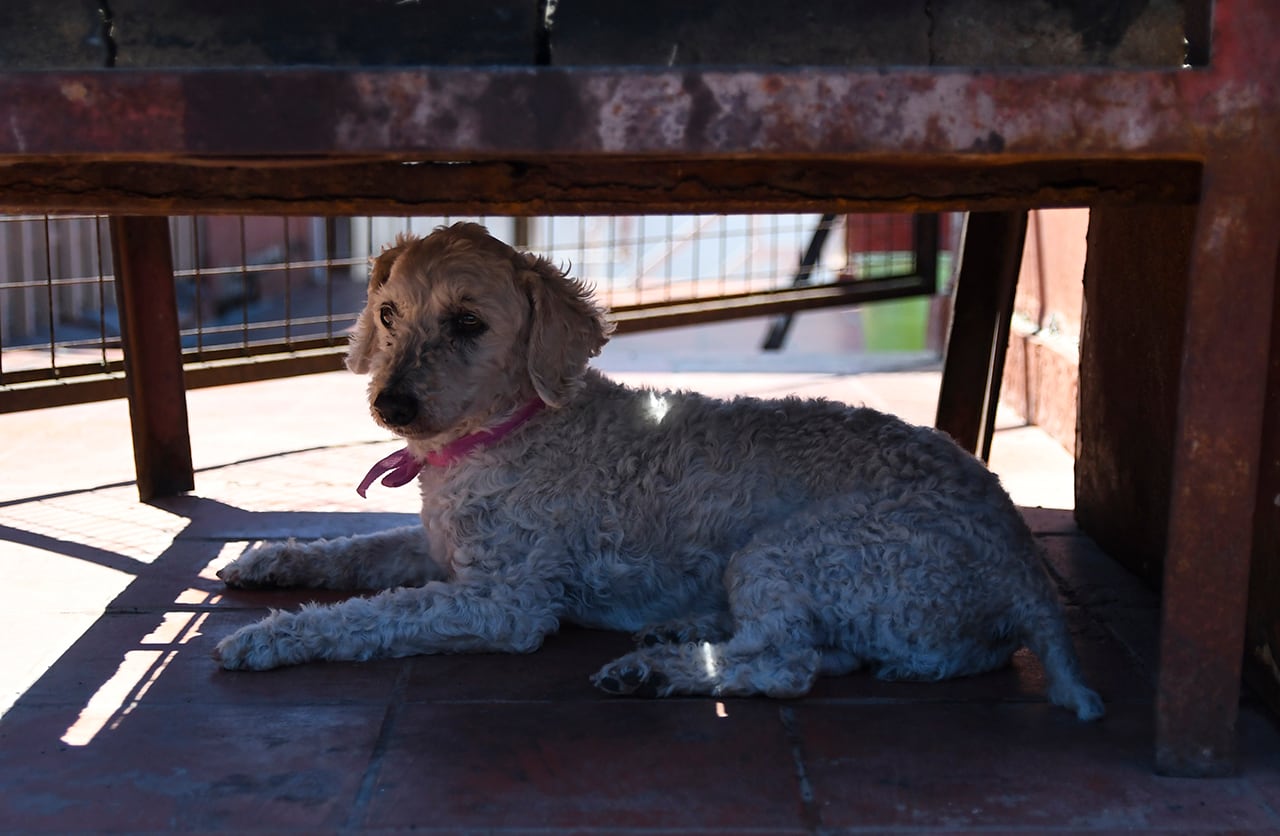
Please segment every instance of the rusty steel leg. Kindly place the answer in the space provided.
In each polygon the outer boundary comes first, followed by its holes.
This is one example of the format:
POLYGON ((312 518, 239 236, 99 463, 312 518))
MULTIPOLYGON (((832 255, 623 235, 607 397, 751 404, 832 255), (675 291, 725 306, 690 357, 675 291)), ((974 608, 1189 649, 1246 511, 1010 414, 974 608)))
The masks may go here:
POLYGON ((1168 544, 1164 564, 1163 603, 1156 710, 1156 769, 1164 775, 1219 776, 1233 772, 1247 594, 1274 295, 1277 232, 1280 228, 1280 174, 1273 163, 1236 149, 1207 160, 1194 240, 1186 304, 1185 330, 1173 457, 1168 544))
POLYGON ((1170 488, 1187 291, 1197 206, 1152 204, 1136 206, 1094 206, 1090 211, 1084 279, 1084 318, 1079 351, 1079 404, 1075 469, 1075 517, 1081 528, 1114 558, 1158 589, 1167 545, 1170 488))
POLYGON ((127 380, 138 489, 142 501, 194 489, 194 483, 168 223, 167 217, 112 217, 110 223, 118 303, 127 380))
POLYGON ((945 358, 935 426, 951 435, 959 444, 987 461, 989 454, 1014 298, 1027 227, 1026 211, 990 213, 971 213, 966 221, 952 323, 945 358))

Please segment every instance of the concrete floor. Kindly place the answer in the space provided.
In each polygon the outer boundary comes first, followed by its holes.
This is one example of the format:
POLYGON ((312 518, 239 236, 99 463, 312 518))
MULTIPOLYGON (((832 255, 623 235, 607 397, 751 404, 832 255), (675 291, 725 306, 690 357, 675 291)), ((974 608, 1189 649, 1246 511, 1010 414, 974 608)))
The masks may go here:
MULTIPOLYGON (((1174 831, 1280 832, 1280 733, 1246 696, 1241 715, 1241 772, 1231 779, 1198 781, 1152 775, 1152 681, 1158 600, 1079 532, 1072 521, 1071 458, 1041 432, 1004 415, 991 460, 1042 540, 1066 604, 1087 677, 1109 704, 1104 722, 1086 725, 1043 702, 1040 665, 1024 651, 1002 672, 937 684, 887 684, 859 674, 825 681, 800 700, 611 699, 590 688, 587 675, 629 646, 626 636, 567 628, 533 656, 428 657, 363 664, 317 664, 258 675, 218 671, 208 653, 219 637, 275 608, 340 598, 336 593, 228 592, 212 573, 255 539, 366 531, 414 520, 416 493, 377 488, 361 501, 353 487, 371 463, 397 447, 366 417, 361 379, 343 372, 189 393, 197 484, 193 494, 147 505, 136 501, 124 403, 114 402, 0 416, 0 572, 0 802, 0 832, 318 832, 679 833, 1174 831)), ((686 372, 627 370, 614 370, 624 380, 726 393, 822 395, 894 411, 931 424, 938 373, 686 372)))

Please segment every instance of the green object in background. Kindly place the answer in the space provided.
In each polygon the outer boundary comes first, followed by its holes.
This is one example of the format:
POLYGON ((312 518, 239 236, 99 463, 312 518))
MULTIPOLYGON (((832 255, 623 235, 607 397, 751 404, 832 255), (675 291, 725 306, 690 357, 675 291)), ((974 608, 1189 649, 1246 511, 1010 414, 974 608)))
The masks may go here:
MULTIPOLYGON (((922 351, 927 348, 928 324, 932 297, 920 296, 908 298, 869 303, 860 308, 865 350, 873 352, 922 351)), ((912 268, 913 254, 909 252, 860 254, 859 277, 868 278, 909 273, 912 268)), ((940 290, 951 270, 951 253, 939 252, 938 271, 940 290)))
POLYGON ((915 297, 904 299, 870 303, 861 309, 865 350, 870 351, 918 351, 926 349, 927 325, 931 297, 915 297))

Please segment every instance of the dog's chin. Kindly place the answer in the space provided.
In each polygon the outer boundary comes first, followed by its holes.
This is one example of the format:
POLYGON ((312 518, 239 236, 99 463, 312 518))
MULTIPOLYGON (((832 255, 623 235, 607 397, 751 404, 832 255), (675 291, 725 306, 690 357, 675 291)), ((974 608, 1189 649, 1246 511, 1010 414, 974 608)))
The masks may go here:
POLYGON ((486 426, 486 420, 475 416, 464 410, 461 415, 455 416, 425 415, 420 414, 411 424, 398 425, 387 422, 375 409, 371 409, 371 415, 378 425, 410 443, 429 449, 436 449, 470 433, 482 429, 486 426))
POLYGON ((398 425, 390 423, 383 419, 376 410, 371 410, 371 414, 376 424, 407 441, 426 441, 440 436, 447 433, 447 431, 433 425, 419 421, 406 425, 398 425))
POLYGON ((396 426, 387 424, 383 422, 378 422, 381 426, 403 439, 410 442, 427 442, 447 435, 447 433, 437 429, 412 426, 396 426))
POLYGON ((430 450, 438 449, 462 436, 467 434, 468 430, 454 425, 442 428, 436 425, 416 422, 414 424, 399 426, 378 420, 378 424, 407 442, 415 448, 430 450))

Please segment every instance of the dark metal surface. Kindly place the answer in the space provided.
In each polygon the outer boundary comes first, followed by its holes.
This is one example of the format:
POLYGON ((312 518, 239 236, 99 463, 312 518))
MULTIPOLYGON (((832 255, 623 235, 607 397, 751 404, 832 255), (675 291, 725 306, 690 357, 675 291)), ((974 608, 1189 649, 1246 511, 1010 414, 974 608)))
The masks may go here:
POLYGON ((624 65, 951 66, 1178 66, 1183 60, 1182 24, 1185 3, 1178 0, 899 0, 806 0, 786 4, 763 0, 738 0, 732 3, 690 3, 685 0, 651 0, 645 3, 620 3, 615 0, 558 0, 551 35, 554 65, 624 65))
POLYGON ((1236 153, 1216 155, 1206 163, 1205 187, 1198 215, 1189 278, 1173 464, 1169 530, 1164 565, 1160 668, 1157 699, 1157 768, 1168 774, 1226 774, 1234 769, 1238 701, 1266 384, 1268 376, 1280 211, 1280 163, 1274 154, 1248 154, 1236 147, 1236 153))
POLYGON ((1083 305, 1086 312, 1079 349, 1079 400, 1075 473, 1075 507, 1077 521, 1107 552, 1154 587, 1159 587, 1169 519, 1169 494, 1190 256, 1197 211, 1195 206, 1094 207, 1089 215, 1083 305))
POLYGON ((1199 166, 1192 160, 1145 160, 1134 162, 1061 160, 1008 162, 995 166, 977 166, 952 160, 925 164, 872 162, 853 157, 778 159, 734 158, 673 159, 591 158, 408 164, 365 160, 356 162, 306 161, 86 162, 79 159, 0 165, 0 210, 51 212, 152 212, 165 214, 418 215, 482 214, 499 215, 808 212, 938 211, 969 208, 999 211, 1018 208, 1170 202, 1192 204, 1199 194, 1199 166))
POLYGON ((985 462, 989 457, 1015 294, 1027 227, 1027 212, 971 213, 966 222, 950 332, 944 362, 943 380, 939 395, 935 425, 985 462))
POLYGON ((1247 71, 1251 62, 1267 65, 1267 36, 1276 12, 1261 0, 1235 0, 1217 13, 1219 52, 1247 51, 1244 62, 1216 62, 1207 70, 1107 71, 829 68, 724 70, 706 69, 499 67, 394 69, 270 68, 215 70, 118 70, 16 73, 0 76, 0 98, 9 108, 0 130, 0 155, 26 160, 175 159, 209 157, 342 158, 392 155, 414 160, 526 159, 543 157, 633 155, 683 158, 745 154, 755 159, 846 154, 918 162, 942 159, 1013 162, 1020 158, 1113 159, 1126 156, 1199 157, 1221 136, 1237 133, 1274 94, 1274 79, 1247 71))
POLYGON ((592 156, 621 154, 666 157, 749 155, 756 158, 854 154, 888 160, 1053 158, 1094 159, 1133 155, 1173 157, 1199 156, 1219 135, 1239 130, 1265 100, 1266 80, 1218 78, 1214 69, 1106 72, 1030 70, 798 70, 756 71, 517 68, 390 70, 308 69, 46 72, 0 75, 0 99, 9 105, 8 119, 0 127, 0 154, 32 160, 96 156, 110 159, 228 157, 339 157, 385 155, 422 160, 526 159, 547 155, 592 156))
POLYGON ((365 0, 356 6, 349 0, 258 0, 252 4, 209 0, 43 0, 37 3, 0 3, 0 69, 39 69, 104 66, 173 68, 180 67, 504 65, 799 66, 1178 66, 1183 61, 1183 20, 1199 0, 877 0, 804 0, 784 5, 771 0, 737 0, 731 3, 690 3, 685 0, 649 0, 644 4, 599 0, 490 0, 482 3, 365 0))
POLYGON ((1275 269, 1277 292, 1273 309, 1270 367, 1264 428, 1250 581, 1246 645, 1245 675, 1247 680, 1276 716, 1280 716, 1280 650, 1280 503, 1277 499, 1280 495, 1280 258, 1275 269))

